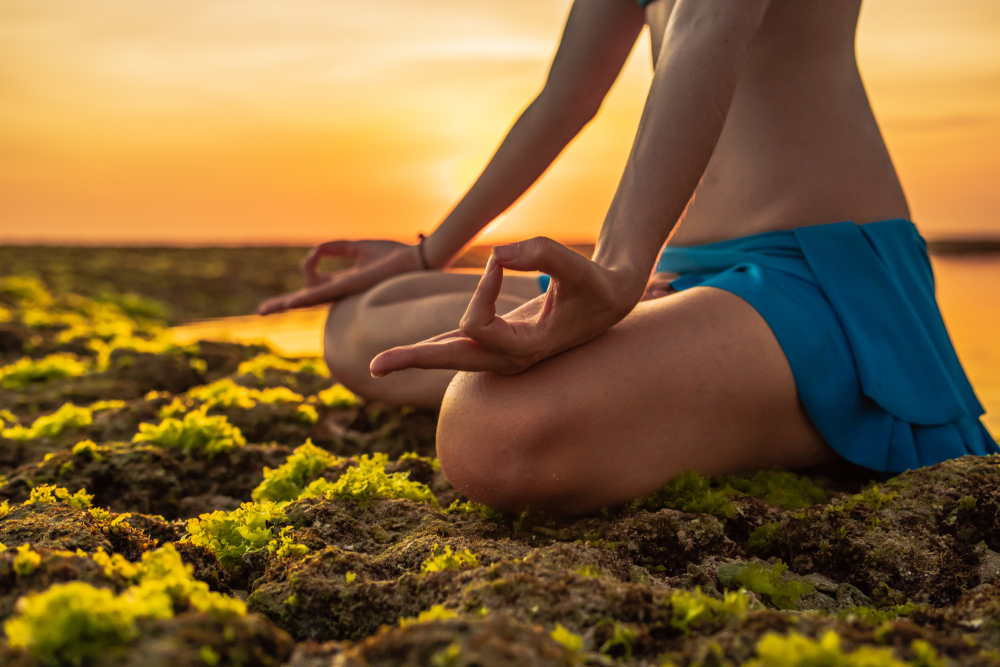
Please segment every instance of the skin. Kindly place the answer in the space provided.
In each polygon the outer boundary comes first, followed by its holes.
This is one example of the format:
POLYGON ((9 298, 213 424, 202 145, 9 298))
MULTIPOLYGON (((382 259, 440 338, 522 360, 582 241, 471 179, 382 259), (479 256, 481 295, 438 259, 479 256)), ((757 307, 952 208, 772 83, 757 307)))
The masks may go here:
POLYGON ((728 292, 702 286, 672 295, 665 275, 649 276, 662 243, 694 245, 774 230, 852 220, 859 224, 909 216, 907 203, 866 96, 854 56, 854 36, 861 0, 656 0, 643 11, 631 0, 576 0, 544 89, 519 118, 478 180, 422 247, 373 242, 323 244, 303 261, 307 289, 262 303, 262 314, 335 300, 326 328, 326 357, 335 378, 364 396, 392 403, 441 406, 437 443, 442 469, 453 484, 471 499, 513 511, 527 506, 568 513, 588 512, 654 491, 687 468, 713 475, 767 467, 795 469, 835 458, 802 409, 787 360, 765 321, 750 305, 728 292), (418 270, 444 267, 471 237, 518 198, 596 113, 645 22, 651 30, 655 73, 633 148, 591 260, 543 237, 495 248, 483 278, 418 270), (314 270, 320 256, 355 255, 355 268, 322 278, 314 270), (553 277, 550 290, 540 297, 535 279, 503 271, 542 271, 553 277))

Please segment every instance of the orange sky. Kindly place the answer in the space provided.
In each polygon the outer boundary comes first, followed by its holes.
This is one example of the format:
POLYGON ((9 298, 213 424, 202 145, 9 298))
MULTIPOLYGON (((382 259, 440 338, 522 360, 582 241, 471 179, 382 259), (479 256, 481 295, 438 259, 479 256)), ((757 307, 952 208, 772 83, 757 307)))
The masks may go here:
MULTIPOLYGON (((405 237, 431 231, 477 174, 515 117, 541 85, 570 0, 507 0, 485 3, 456 0, 175 0, 151 3, 133 0, 4 0, 0 5, 0 241, 70 243, 312 243, 332 238, 405 237)), ((859 36, 859 58, 868 89, 919 224, 928 237, 1000 234, 1000 8, 999 0, 866 0, 859 36)), ((624 164, 651 74, 648 39, 643 37, 600 115, 539 184, 481 240, 492 241, 543 234, 578 241, 596 235, 624 164)))

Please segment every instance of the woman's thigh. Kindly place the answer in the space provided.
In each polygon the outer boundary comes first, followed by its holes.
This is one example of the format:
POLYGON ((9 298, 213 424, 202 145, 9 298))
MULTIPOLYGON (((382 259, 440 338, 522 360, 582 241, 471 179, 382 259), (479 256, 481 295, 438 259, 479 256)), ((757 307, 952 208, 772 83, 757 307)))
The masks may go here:
MULTIPOLYGON (((324 355, 334 378, 359 395, 391 404, 433 408, 439 407, 447 387, 456 372, 448 370, 405 370, 377 380, 371 377, 368 366, 376 355, 392 347, 411 344, 457 329, 464 313, 480 279, 479 275, 438 272, 414 272, 388 279, 364 293, 343 300, 331 307, 324 331, 324 355)), ((540 293, 537 279, 521 275, 505 276, 504 287, 498 300, 498 312, 512 310, 540 293)))
POLYGON ((512 510, 529 506, 567 512, 586 512, 651 493, 688 468, 709 475, 769 467, 794 468, 818 464, 835 457, 803 411, 789 364, 768 325, 752 306, 730 293, 708 286, 641 303, 620 323, 591 342, 550 358, 513 377, 474 372, 458 374, 445 397, 438 429, 438 454, 447 477, 470 498, 512 510))

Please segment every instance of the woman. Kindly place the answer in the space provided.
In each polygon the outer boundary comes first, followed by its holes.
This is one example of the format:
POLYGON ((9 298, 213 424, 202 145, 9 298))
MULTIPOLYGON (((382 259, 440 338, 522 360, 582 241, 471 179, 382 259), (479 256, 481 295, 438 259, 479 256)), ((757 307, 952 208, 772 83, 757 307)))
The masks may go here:
POLYGON ((983 412, 959 364, 938 312, 926 253, 866 96, 855 60, 854 37, 862 0, 575 0, 543 91, 521 115, 478 180, 433 234, 414 246, 382 241, 324 243, 302 262, 307 289, 262 303, 261 314, 333 301, 326 329, 326 359, 335 378, 363 396, 398 404, 441 406, 436 446, 444 474, 469 498, 512 511, 528 506, 569 513, 588 512, 654 491, 687 468, 711 475, 761 468, 800 468, 844 458, 875 470, 893 473, 957 456, 999 451, 978 419, 983 412), (470 239, 523 193, 596 113, 645 23, 651 31, 655 72, 631 154, 590 261, 545 237, 494 248, 483 278, 440 272, 470 239), (355 267, 321 279, 314 268, 322 256, 353 256, 355 267), (543 272, 542 279, 503 275, 504 269, 543 272))

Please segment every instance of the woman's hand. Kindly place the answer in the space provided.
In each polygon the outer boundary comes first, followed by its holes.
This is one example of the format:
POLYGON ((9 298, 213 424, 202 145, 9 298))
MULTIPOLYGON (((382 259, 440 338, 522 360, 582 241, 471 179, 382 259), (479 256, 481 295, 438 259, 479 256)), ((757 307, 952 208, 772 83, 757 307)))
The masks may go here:
POLYGON ((322 244, 312 249, 300 263, 300 269, 306 288, 265 300, 258 307, 258 314, 265 315, 334 301, 365 290, 386 279, 395 275, 423 269, 417 246, 384 240, 367 240, 363 241, 333 241, 322 244), (331 274, 319 274, 317 270, 319 262, 324 257, 354 258, 354 266, 331 274))
POLYGON ((410 368, 448 369, 466 371, 489 371, 514 375, 543 359, 591 340, 621 320, 633 307, 638 297, 627 283, 627 278, 590 260, 547 238, 540 237, 525 242, 495 247, 484 274, 461 322, 459 329, 413 345, 391 349, 374 358, 370 368, 373 376, 379 377, 395 371, 410 368), (523 271, 537 270, 549 274, 552 279, 548 291, 502 317, 496 313, 496 301, 500 293, 504 268, 523 271))

